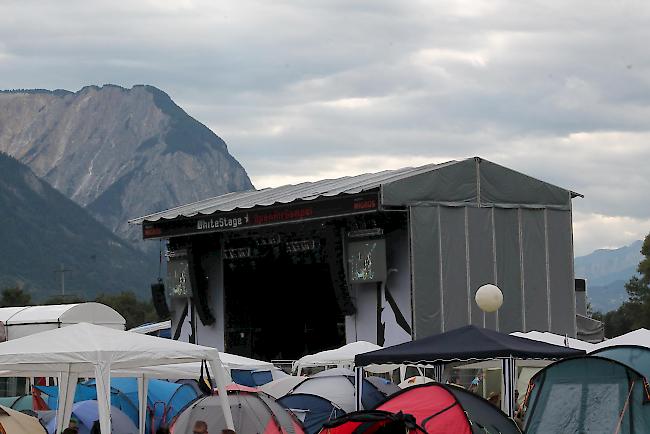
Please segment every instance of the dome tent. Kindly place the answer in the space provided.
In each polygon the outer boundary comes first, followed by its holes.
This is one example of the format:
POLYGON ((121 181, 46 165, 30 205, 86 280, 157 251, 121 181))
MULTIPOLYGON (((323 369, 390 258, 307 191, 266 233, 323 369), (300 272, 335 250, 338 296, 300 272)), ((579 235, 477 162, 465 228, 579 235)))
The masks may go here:
MULTIPOLYGON (((236 433, 293 434, 305 434, 299 421, 288 411, 280 405, 271 397, 255 389, 237 385, 230 385, 227 390, 236 433)), ((203 421, 207 423, 210 432, 219 432, 226 426, 221 408, 221 401, 218 396, 214 395, 199 399, 186 408, 172 423, 171 428, 173 433, 178 434, 190 433, 196 421, 203 421)))
POLYGON ((636 370, 644 376, 646 380, 650 379, 650 348, 646 346, 628 345, 617 345, 613 346, 603 347, 588 354, 617 361, 626 365, 636 370))
POLYGON ((289 394, 277 400, 279 404, 293 412, 301 421, 305 430, 309 434, 317 433, 323 425, 346 414, 340 407, 325 398, 316 395, 299 393, 297 394, 289 394))
POLYGON ((650 425, 650 411, 645 404, 648 398, 646 381, 641 374, 628 366, 617 361, 598 356, 586 356, 562 360, 546 367, 532 378, 530 384, 531 390, 525 403, 527 407, 524 431, 528 434, 539 434, 551 432, 561 432, 567 434, 579 434, 587 432, 596 432, 626 434, 645 433, 650 425))
MULTIPOLYGON (((305 378, 295 386, 288 391, 287 395, 300 393, 301 394, 309 394, 322 397, 337 405, 347 413, 354 411, 356 406, 355 393, 355 377, 353 372, 345 369, 337 368, 318 373, 313 376, 305 378)), ((370 409, 386 398, 384 393, 380 392, 378 388, 366 379, 363 379, 363 383, 361 399, 362 409, 370 409)))
POLYGON ((37 419, 12 409, 0 405, 0 432, 5 432, 8 434, 46 434, 45 430, 37 419))
MULTIPOLYGON (((72 414, 78 422, 78 434, 90 434, 94 423, 99 420, 99 410, 98 401, 94 400, 87 400, 75 403, 72 408, 72 414)), ((133 421, 126 414, 116 407, 111 406, 110 413, 113 433, 126 434, 138 434, 138 429, 133 421)), ((46 428, 49 434, 56 434, 56 416, 47 421, 46 428)))
POLYGON ((469 434, 475 432, 487 434, 520 434, 520 431, 512 419, 508 418, 503 412, 482 398, 459 387, 437 383, 429 383, 410 387, 395 394, 375 409, 397 413, 401 412, 414 416, 418 424, 428 432, 438 434, 469 434))

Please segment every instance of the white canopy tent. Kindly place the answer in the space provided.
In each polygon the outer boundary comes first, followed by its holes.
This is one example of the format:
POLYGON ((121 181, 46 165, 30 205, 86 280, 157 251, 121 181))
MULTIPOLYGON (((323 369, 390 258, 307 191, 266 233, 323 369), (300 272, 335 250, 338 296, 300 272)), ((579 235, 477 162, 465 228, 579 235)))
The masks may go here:
POLYGON ((641 328, 617 337, 609 339, 594 345, 593 351, 602 348, 620 345, 632 345, 650 348, 650 330, 643 328, 641 328))
POLYGON ((516 332, 510 333, 511 335, 530 339, 556 345, 564 346, 570 348, 582 350, 588 352, 594 350, 597 345, 577 339, 548 332, 531 331, 529 332, 516 332))
POLYGON ((216 349, 172 340, 118 330, 86 323, 82 323, 35 334, 0 344, 0 368, 2 376, 57 376, 59 380, 59 405, 57 411, 57 432, 61 432, 70 419, 77 380, 81 377, 93 377, 96 381, 101 432, 111 433, 110 410, 110 375, 137 377, 140 403, 140 433, 144 433, 145 426, 147 378, 158 376, 153 367, 207 361, 215 374, 227 428, 233 429, 232 417, 226 391, 227 377, 216 349))
POLYGON ((383 347, 366 341, 356 341, 348 344, 336 349, 328 350, 305 356, 294 363, 293 369, 299 376, 303 369, 309 367, 319 367, 334 366, 351 369, 354 367, 354 360, 356 355, 377 350, 383 347))
POLYGON ((94 302, 67 304, 35 306, 11 307, 0 308, 0 341, 15 339, 29 335, 70 325, 85 322, 124 331, 126 322, 123 316, 113 309, 103 304, 94 302))

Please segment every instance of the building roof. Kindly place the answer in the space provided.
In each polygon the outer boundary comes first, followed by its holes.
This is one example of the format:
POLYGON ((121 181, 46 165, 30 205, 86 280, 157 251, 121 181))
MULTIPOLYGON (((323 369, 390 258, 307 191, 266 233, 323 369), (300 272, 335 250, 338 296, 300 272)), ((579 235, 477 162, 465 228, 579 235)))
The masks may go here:
POLYGON ((156 221, 160 219, 171 219, 179 217, 191 217, 199 214, 206 215, 221 211, 231 211, 237 209, 246 209, 258 206, 269 206, 275 204, 285 204, 298 200, 312 200, 321 197, 330 197, 342 194, 354 194, 375 189, 384 184, 428 172, 457 162, 451 161, 440 164, 430 164, 422 166, 404 168, 337 178, 277 187, 228 193, 223 195, 184 205, 130 220, 129 223, 138 224, 144 221, 156 221))
POLYGON ((146 221, 150 222, 209 215, 216 213, 282 204, 287 204, 298 200, 307 201, 319 198, 355 194, 368 191, 381 189, 383 194, 386 186, 394 187, 382 200, 384 205, 402 205, 408 202, 419 202, 429 200, 439 200, 450 203, 468 202, 480 199, 482 193, 486 199, 492 197, 494 203, 500 202, 530 204, 564 205, 573 197, 581 195, 527 176, 477 157, 468 159, 371 173, 263 189, 234 192, 165 210, 130 220, 130 224, 141 224, 146 221), (508 184, 504 191, 497 192, 504 184, 508 184), (482 178, 486 180, 485 185, 481 186, 482 178))

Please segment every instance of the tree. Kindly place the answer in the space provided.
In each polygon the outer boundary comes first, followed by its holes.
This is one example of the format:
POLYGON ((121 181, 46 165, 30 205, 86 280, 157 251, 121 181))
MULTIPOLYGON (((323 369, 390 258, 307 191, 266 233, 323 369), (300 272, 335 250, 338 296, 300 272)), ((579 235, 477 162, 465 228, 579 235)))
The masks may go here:
POLYGON ((149 301, 141 301, 132 291, 124 291, 117 294, 102 294, 97 297, 96 301, 111 307, 122 315, 126 321, 126 328, 129 329, 148 322, 154 322, 158 320, 153 304, 149 301))
POLYGON ((610 338, 620 335, 639 328, 650 328, 650 233, 644 240, 641 250, 641 252, 644 257, 640 262, 637 268, 639 275, 632 277, 625 287, 628 294, 628 300, 621 305, 618 309, 602 314, 599 313, 593 317, 601 320, 605 323, 605 335, 610 338))
POLYGON ((58 295, 52 296, 46 299, 42 304, 47 305, 64 304, 84 303, 86 300, 79 296, 74 294, 68 295, 58 295))
POLYGON ((2 292, 0 296, 0 307, 7 307, 28 306, 32 304, 31 294, 18 286, 13 287, 5 288, 2 292))

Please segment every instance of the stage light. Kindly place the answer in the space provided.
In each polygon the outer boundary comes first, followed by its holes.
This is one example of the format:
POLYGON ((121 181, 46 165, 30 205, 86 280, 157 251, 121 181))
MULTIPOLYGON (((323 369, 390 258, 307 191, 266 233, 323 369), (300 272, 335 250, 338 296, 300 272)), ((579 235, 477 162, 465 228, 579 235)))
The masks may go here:
POLYGON ((475 295, 475 300, 480 309, 488 313, 497 311, 501 307, 503 303, 503 295, 501 290, 496 286, 492 284, 487 284, 480 287, 477 291, 475 295))

